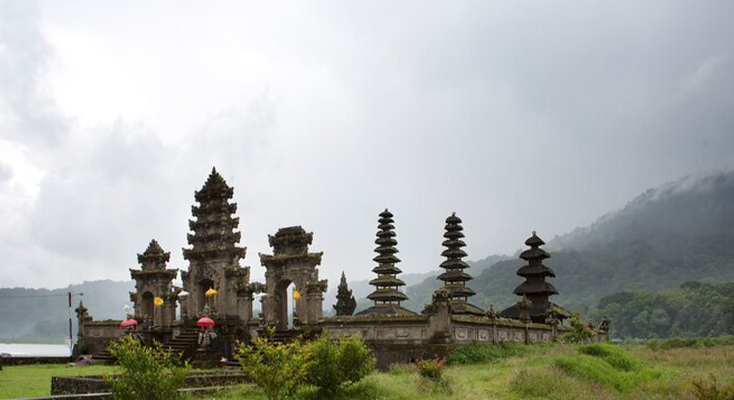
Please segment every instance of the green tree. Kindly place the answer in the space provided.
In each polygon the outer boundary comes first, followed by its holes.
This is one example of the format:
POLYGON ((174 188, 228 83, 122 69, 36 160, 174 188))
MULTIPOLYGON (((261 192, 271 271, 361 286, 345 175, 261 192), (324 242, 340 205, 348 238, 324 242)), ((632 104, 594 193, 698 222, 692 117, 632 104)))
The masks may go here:
MULTIPOLYGON (((305 346, 299 341, 284 344, 270 341, 266 338, 259 337, 253 339, 251 345, 240 344, 237 359, 245 372, 253 383, 263 390, 269 400, 277 400, 285 398, 294 394, 304 382, 305 373, 308 360, 305 346)), ((275 331, 270 329, 270 338, 275 331)))
POLYGON ((561 342, 570 343, 578 343, 583 342, 588 339, 594 336, 594 332, 593 331, 586 322, 582 321, 578 313, 574 313, 570 319, 571 331, 568 332, 560 336, 559 339, 561 342))
POLYGON ((145 346, 131 336, 126 336, 110 346, 110 350, 121 368, 121 373, 115 378, 110 378, 115 399, 126 400, 164 400, 182 398, 177 390, 183 387, 186 375, 191 367, 186 363, 181 363, 180 356, 165 350, 157 343, 149 347, 145 346))
POLYGON ((340 390, 359 381, 371 373, 375 366, 375 359, 370 350, 361 339, 355 336, 332 340, 327 331, 323 332, 316 341, 308 345, 305 379, 306 383, 313 385, 333 395, 340 390))

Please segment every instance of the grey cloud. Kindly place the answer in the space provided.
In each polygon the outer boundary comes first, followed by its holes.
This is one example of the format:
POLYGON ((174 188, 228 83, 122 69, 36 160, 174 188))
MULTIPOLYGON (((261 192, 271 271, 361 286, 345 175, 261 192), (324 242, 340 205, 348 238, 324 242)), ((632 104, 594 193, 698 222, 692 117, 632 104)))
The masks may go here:
POLYGON ((8 165, 1 162, 0 163, 0 184, 4 183, 12 178, 13 174, 12 168, 8 165))
MULTIPOLYGON (((219 29, 204 23, 196 31, 202 42, 182 43, 166 33, 152 13, 136 19, 140 32, 126 32, 109 45, 138 45, 137 34, 154 43, 186 47, 193 55, 230 40, 243 47, 234 55, 277 61, 260 89, 241 88, 242 100, 219 105, 217 113, 198 116, 185 139, 165 141, 165 129, 153 130, 145 121, 119 121, 84 130, 70 122, 43 92, 46 67, 55 53, 41 33, 39 10, 28 10, 24 3, 1 3, 10 30, 2 30, 1 99, 14 125, 2 137, 30 147, 47 174, 25 228, 16 234, 17 249, 0 248, 0 257, 35 271, 57 270, 48 282, 69 282, 68 270, 121 279, 152 236, 173 254, 172 266, 179 267, 194 192, 215 165, 235 188, 248 262, 257 276, 257 252, 268 252, 267 235, 281 226, 299 224, 315 232, 314 250, 325 251, 323 275, 334 281, 343 268, 350 279, 369 278, 377 213, 387 206, 394 211, 404 271, 417 272, 437 268, 444 218, 454 210, 464 219, 471 258, 516 250, 532 229, 548 237, 568 231, 626 203, 645 189, 696 172, 734 166, 734 78, 732 74, 734 25, 729 22, 734 3, 711 3, 709 7, 685 2, 548 3, 426 2, 325 3, 304 9, 272 3, 258 7, 255 19, 248 2, 206 11, 219 29)), ((110 24, 124 24, 92 2, 79 9, 68 25, 89 15, 110 24)), ((0 276, 24 283, 36 281, 20 267, 0 269, 0 276)), ((190 5, 182 3, 174 13, 191 13, 190 5)))
POLYGON ((53 57, 53 51, 40 29, 41 13, 35 1, 10 1, 0 2, 0 67, 0 117, 4 105, 10 115, 4 115, 4 123, 0 123, 3 137, 42 147, 57 143, 67 130, 68 121, 58 112, 45 84, 44 78, 53 57))

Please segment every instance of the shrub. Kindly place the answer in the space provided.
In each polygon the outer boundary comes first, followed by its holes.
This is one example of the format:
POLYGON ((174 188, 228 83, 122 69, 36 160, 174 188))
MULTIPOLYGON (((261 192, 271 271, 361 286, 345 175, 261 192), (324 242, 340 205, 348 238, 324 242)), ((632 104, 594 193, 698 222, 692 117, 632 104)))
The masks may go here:
POLYGON ((529 346, 512 342, 505 342, 491 345, 481 344, 476 344, 457 346, 449 353, 448 360, 449 364, 471 364, 486 363, 497 360, 521 355, 527 351, 529 346))
POLYGON ((429 380, 437 383, 442 381, 444 368, 446 364, 447 360, 445 359, 422 360, 424 359, 417 360, 416 363, 417 370, 420 376, 429 380))
POLYGON ((448 360, 444 359, 439 359, 425 360, 421 359, 416 361, 416 368, 420 377, 422 378, 419 383, 424 384, 428 383, 430 385, 421 387, 422 390, 428 389, 434 392, 434 394, 450 394, 452 390, 449 380, 444 377, 444 368, 448 360))
POLYGON ((375 366, 375 359, 363 341, 356 336, 332 340, 327 332, 324 332, 312 343, 307 346, 307 361, 305 365, 305 382, 333 395, 340 390, 359 381, 371 373, 375 366))
POLYGON ((284 344, 271 342, 265 338, 259 337, 253 339, 251 346, 240 344, 236 358, 251 381, 263 391, 269 400, 277 400, 293 395, 304 382, 306 366, 306 353, 303 345, 299 342, 284 344))
POLYGON ((699 378, 694 379, 692 383, 694 388, 693 393, 698 400, 734 400, 734 385, 720 385, 714 375, 709 375, 709 379, 699 378))
POLYGON ((128 400, 155 400, 176 399, 181 397, 177 390, 183 387, 186 374, 190 368, 185 362, 181 367, 180 355, 176 355, 161 348, 160 344, 155 343, 150 347, 145 346, 131 336, 127 336, 110 346, 110 351, 117 361, 121 368, 121 374, 115 379, 110 379, 115 399, 128 400))
POLYGON ((571 331, 564 334, 559 337, 559 340, 564 343, 581 343, 589 339, 594 336, 594 332, 590 326, 586 323, 580 319, 580 315, 578 313, 574 313, 570 319, 571 331))

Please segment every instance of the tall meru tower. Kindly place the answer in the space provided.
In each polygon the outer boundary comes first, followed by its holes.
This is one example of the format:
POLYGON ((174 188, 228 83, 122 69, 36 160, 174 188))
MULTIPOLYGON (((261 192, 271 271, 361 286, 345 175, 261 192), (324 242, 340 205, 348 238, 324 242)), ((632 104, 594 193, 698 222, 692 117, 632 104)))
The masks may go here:
POLYGON ((197 318, 201 316, 205 306, 209 306, 211 315, 221 319, 238 319, 243 316, 238 305, 238 290, 249 282, 249 267, 241 267, 238 262, 245 257, 246 247, 237 247, 242 235, 238 230, 239 218, 233 216, 237 209, 237 204, 230 201, 234 191, 214 168, 202 188, 195 192, 195 200, 200 204, 192 207, 192 214, 195 219, 189 220, 189 227, 192 232, 187 235, 187 240, 191 248, 183 248, 183 256, 189 263, 188 272, 182 272, 183 287, 190 294, 183 302, 185 313, 189 318, 197 318), (210 289, 215 289, 218 293, 207 297, 206 292, 210 289))

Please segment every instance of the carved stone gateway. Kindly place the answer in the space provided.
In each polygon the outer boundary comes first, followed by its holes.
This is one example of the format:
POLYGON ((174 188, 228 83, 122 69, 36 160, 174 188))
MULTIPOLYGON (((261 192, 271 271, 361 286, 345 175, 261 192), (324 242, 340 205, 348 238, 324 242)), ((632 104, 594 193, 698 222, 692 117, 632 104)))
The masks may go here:
POLYGON ((262 299, 263 316, 267 325, 273 325, 278 329, 286 329, 288 320, 287 309, 287 290, 291 283, 301 296, 295 302, 295 311, 302 325, 317 325, 322 317, 322 309, 323 295, 327 287, 327 280, 318 280, 318 271, 316 267, 320 265, 323 253, 308 253, 308 246, 312 243, 313 233, 308 233, 300 226, 280 228, 274 236, 269 235, 269 243, 273 250, 273 255, 260 254, 261 263, 266 269, 266 294, 262 299))
POLYGON ((145 252, 138 255, 138 261, 141 265, 141 270, 130 269, 131 277, 136 281, 136 291, 130 294, 135 310, 135 318, 143 322, 159 327, 170 327, 175 320, 176 310, 176 299, 179 289, 173 288, 172 281, 178 273, 178 269, 167 269, 166 264, 170 258, 170 253, 163 250, 156 240, 151 240, 145 252), (163 300, 163 304, 159 306, 154 305, 154 298, 159 298, 163 300))

